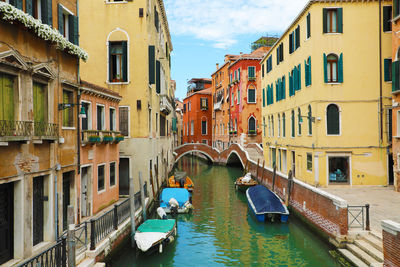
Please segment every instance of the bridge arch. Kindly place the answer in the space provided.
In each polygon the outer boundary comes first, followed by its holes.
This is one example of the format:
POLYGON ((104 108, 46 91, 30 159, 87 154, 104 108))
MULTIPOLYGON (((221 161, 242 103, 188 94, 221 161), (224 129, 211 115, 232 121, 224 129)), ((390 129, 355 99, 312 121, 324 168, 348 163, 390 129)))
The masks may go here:
POLYGON ((176 155, 175 162, 177 162, 184 156, 192 153, 195 152, 203 154, 207 159, 209 161, 213 163, 214 163, 214 159, 207 153, 203 151, 199 150, 191 150, 189 151, 188 151, 181 153, 178 155, 176 155))
POLYGON ((228 165, 233 164, 240 163, 243 169, 245 168, 245 166, 244 162, 239 154, 234 150, 232 150, 229 154, 227 158, 226 163, 228 165))

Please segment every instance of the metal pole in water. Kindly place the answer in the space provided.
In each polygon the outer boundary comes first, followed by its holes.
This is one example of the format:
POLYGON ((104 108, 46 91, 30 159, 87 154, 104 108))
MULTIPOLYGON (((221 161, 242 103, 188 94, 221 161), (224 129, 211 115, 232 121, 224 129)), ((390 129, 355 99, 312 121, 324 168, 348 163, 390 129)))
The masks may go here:
POLYGON ((134 238, 135 234, 135 199, 134 194, 135 196, 134 189, 134 181, 132 177, 130 178, 129 179, 129 186, 130 204, 130 210, 131 228, 131 244, 132 248, 135 248, 135 242, 134 238))
POLYGON ((142 209, 142 213, 143 221, 146 221, 146 207, 144 191, 144 186, 142 178, 142 176, 141 172, 139 172, 139 176, 140 190, 141 199, 142 209))

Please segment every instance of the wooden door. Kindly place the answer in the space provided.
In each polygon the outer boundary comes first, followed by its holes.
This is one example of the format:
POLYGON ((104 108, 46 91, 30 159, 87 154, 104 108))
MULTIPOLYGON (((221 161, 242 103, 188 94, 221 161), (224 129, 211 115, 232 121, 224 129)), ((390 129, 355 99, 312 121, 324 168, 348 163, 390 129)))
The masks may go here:
POLYGON ((90 167, 84 167, 86 168, 82 168, 81 177, 81 216, 84 217, 88 216, 87 209, 88 191, 87 182, 88 184, 88 168, 90 167))
POLYGON ((43 176, 39 176, 41 177, 37 177, 33 178, 33 217, 32 221, 33 225, 33 245, 36 245, 43 241, 44 215, 44 202, 43 204, 44 198, 44 192, 43 176))
POLYGON ((63 190, 62 194, 63 198, 63 230, 67 230, 67 226, 68 222, 67 217, 68 219, 68 207, 70 204, 70 172, 63 174, 63 190))
POLYGON ((13 258, 13 235, 14 231, 13 226, 13 218, 14 214, 13 213, 14 209, 13 204, 14 203, 13 198, 13 183, 0 184, 0 237, 1 235, 0 242, 0 265, 8 261, 13 258))
POLYGON ((0 73, 0 120, 14 121, 14 92, 13 77, 9 75, 0 73))

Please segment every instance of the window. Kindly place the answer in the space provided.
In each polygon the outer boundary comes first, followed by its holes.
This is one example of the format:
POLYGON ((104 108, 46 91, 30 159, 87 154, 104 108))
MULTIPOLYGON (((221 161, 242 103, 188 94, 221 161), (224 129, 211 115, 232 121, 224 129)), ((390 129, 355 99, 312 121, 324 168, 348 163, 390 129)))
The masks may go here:
POLYGON ((191 128, 190 129, 192 137, 194 134, 194 122, 192 119, 191 124, 191 128))
POLYGON ((384 59, 384 81, 387 82, 392 81, 392 59, 390 58, 386 59, 384 59))
POLYGON ((329 54, 327 57, 324 53, 324 77, 325 83, 342 83, 343 81, 343 54, 340 54, 340 57, 334 54, 329 54))
POLYGON ((266 137, 266 128, 265 130, 266 127, 265 122, 266 124, 265 119, 265 117, 263 117, 263 136, 266 137))
MULTIPOLYGON (((74 127, 74 108, 68 108, 63 110, 63 127, 74 127)), ((63 103, 66 104, 72 104, 73 102, 73 92, 71 91, 63 90, 63 103)))
POLYGON ((343 33, 343 21, 342 23, 343 17, 343 9, 341 8, 324 8, 323 11, 323 33, 343 33))
POLYGON ((400 1, 398 0, 394 0, 393 3, 393 18, 395 18, 400 15, 400 1))
POLYGON ((237 95, 237 104, 240 104, 240 88, 238 88, 237 95))
POLYGON ((339 110, 338 106, 334 104, 330 104, 327 108, 327 134, 330 135, 339 135, 340 133, 340 121, 339 110))
POLYGON ((35 135, 44 135, 46 134, 43 132, 43 128, 39 124, 47 121, 47 97, 45 85, 39 83, 33 82, 33 101, 35 129, 35 135), (39 131, 40 133, 37 132, 39 131))
POLYGON ((291 137, 295 137, 295 119, 294 110, 292 110, 291 117, 291 137))
POLYGON ((129 136, 129 107, 119 107, 119 129, 122 135, 125 136, 129 136))
POLYGON ((274 135, 274 118, 275 117, 271 116, 271 130, 272 138, 274 135))
POLYGON ((307 153, 307 171, 310 171, 311 173, 312 169, 312 153, 307 153))
POLYGON ((109 82, 115 83, 116 82, 126 82, 128 81, 127 76, 127 68, 128 64, 127 55, 127 44, 126 40, 121 42, 109 42, 109 82))
POLYGON ((160 116, 160 134, 158 135, 162 136, 166 136, 166 120, 165 116, 161 115, 160 116))
MULTIPOLYGON (((263 107, 265 107, 265 88, 263 88, 262 93, 262 99, 263 107)), ((267 92, 268 94, 268 91, 267 92)))
POLYGON ((104 190, 105 188, 104 176, 105 174, 105 165, 99 165, 98 167, 98 171, 97 175, 98 179, 98 192, 104 190))
POLYGON ((280 137, 281 133, 281 121, 280 114, 278 114, 278 137, 280 137))
POLYGON ((301 122, 302 124, 301 110, 302 109, 298 108, 298 135, 301 135, 301 122))
POLYGON ((105 110, 103 105, 97 105, 97 130, 105 130, 105 110))
POLYGON ((336 156, 332 157, 328 155, 329 171, 329 182, 332 183, 348 183, 349 172, 350 168, 349 163, 349 157, 345 156, 340 157, 336 156))
POLYGON ((79 34, 78 31, 78 20, 77 16, 75 16, 67 9, 62 5, 58 3, 58 29, 61 34, 68 40, 73 43, 73 44, 78 45, 79 34))
POLYGON ((262 66, 262 78, 264 78, 265 67, 263 63, 262 66))
POLYGON ((307 21, 307 39, 311 37, 311 19, 310 14, 309 12, 306 19, 307 21))
POLYGON ((296 29, 290 34, 289 35, 289 51, 290 55, 292 53, 300 47, 300 25, 298 25, 296 29))
POLYGON ((208 110, 208 99, 206 98, 202 98, 200 99, 201 103, 201 110, 208 110))
POLYGON ((116 168, 116 163, 114 162, 112 163, 110 163, 110 186, 114 186, 115 184, 115 178, 116 172, 115 174, 116 168))
POLYGON ((311 79, 311 56, 309 56, 307 60, 304 62, 305 68, 305 85, 306 87, 311 85, 312 84, 311 79))
POLYGON ((269 73, 272 69, 272 56, 270 56, 267 60, 267 73, 269 73))
POLYGON ((308 108, 308 134, 311 135, 312 135, 312 112, 311 105, 309 105, 308 108))
POLYGON ((81 102, 82 105, 84 109, 86 114, 86 118, 82 118, 81 121, 82 126, 82 130, 91 130, 92 128, 91 121, 92 123, 92 115, 91 106, 90 102, 81 102))
POLYGON ((155 66, 156 62, 155 57, 155 46, 148 46, 148 51, 149 69, 149 83, 150 85, 155 84, 156 75, 155 74, 155 66))
POLYGON ((277 48, 277 65, 280 65, 278 64, 284 60, 283 48, 284 50, 283 45, 283 43, 281 43, 277 48))
POLYGON ((383 30, 384 32, 388 32, 392 31, 392 6, 383 6, 383 30))
POLYGON ((234 93, 232 88, 231 99, 231 106, 233 106, 234 102, 234 93))
POLYGON ((248 121, 248 134, 254 134, 255 136, 256 132, 256 121, 254 117, 252 116, 251 116, 248 121))
MULTIPOLYGON (((51 26, 53 25, 52 16, 52 0, 33 0, 31 1, 26 1, 26 13, 30 14, 31 15, 35 18, 37 19, 41 19, 42 22, 51 26)), ((20 8, 22 11, 22 1, 13 1, 17 3, 15 4, 20 4, 20 8)))
POLYGON ((156 6, 154 6, 154 12, 155 14, 154 19, 155 27, 158 33, 159 29, 159 16, 156 6))
POLYGON ((286 135, 286 124, 285 113, 283 113, 282 116, 282 137, 285 137, 286 135))
POLYGON ((249 80, 254 79, 256 77, 255 74, 255 67, 253 66, 249 67, 248 68, 248 76, 249 80))
POLYGON ((110 108, 109 111, 110 121, 109 119, 110 123, 110 131, 116 131, 116 113, 115 108, 110 108))
MULTIPOLYGON (((396 117, 397 125, 397 130, 396 137, 399 137, 400 135, 400 110, 397 110, 397 119, 396 117)), ((400 161, 399 163, 399 169, 400 167, 400 161)))
POLYGON ((248 101, 246 102, 251 103, 256 103, 256 90, 254 86, 250 86, 248 89, 248 101))
POLYGON ((202 135, 207 135, 207 121, 203 119, 201 122, 201 127, 202 135))
POLYGON ((241 70, 239 67, 238 72, 238 79, 240 82, 241 76, 241 70))

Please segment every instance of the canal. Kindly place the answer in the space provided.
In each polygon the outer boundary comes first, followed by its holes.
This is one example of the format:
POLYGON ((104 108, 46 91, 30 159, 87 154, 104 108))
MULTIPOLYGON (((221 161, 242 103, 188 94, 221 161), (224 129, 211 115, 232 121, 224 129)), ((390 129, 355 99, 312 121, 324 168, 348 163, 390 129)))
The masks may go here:
POLYGON ((191 214, 178 216, 178 235, 176 241, 165 248, 162 254, 156 253, 149 256, 138 253, 131 249, 129 242, 120 250, 115 253, 113 257, 106 265, 110 266, 235 266, 240 265, 251 266, 340 266, 328 251, 333 249, 312 232, 306 226, 293 216, 290 217, 288 224, 272 223, 265 224, 257 222, 248 211, 245 193, 235 191, 234 184, 235 179, 242 175, 243 169, 236 167, 211 166, 201 160, 187 156, 181 159, 177 164, 177 168, 186 171, 195 183, 195 190, 193 196, 193 204, 195 208, 191 214))

